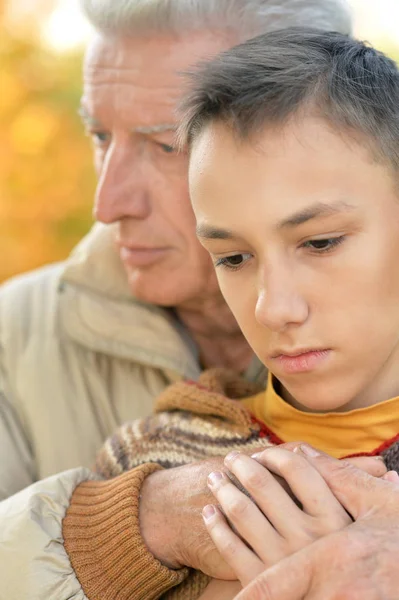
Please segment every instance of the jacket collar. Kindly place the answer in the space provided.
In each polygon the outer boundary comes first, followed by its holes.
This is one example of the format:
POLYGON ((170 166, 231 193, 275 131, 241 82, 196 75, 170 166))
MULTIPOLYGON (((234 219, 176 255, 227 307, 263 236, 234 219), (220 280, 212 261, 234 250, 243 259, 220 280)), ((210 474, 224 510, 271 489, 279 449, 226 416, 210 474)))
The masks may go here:
POLYGON ((64 332, 77 343, 92 350, 174 372, 178 376, 197 378, 200 371, 196 347, 184 327, 178 322, 172 311, 137 301, 131 294, 123 267, 118 256, 114 243, 113 227, 96 224, 85 238, 80 242, 66 262, 59 287, 60 324, 64 332))

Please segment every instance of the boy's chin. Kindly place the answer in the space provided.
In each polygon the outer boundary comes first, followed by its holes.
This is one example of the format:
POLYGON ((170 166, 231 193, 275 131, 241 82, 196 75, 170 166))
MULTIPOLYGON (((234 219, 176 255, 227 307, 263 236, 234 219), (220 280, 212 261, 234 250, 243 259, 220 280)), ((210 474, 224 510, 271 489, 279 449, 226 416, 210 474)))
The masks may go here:
POLYGON ((326 385, 321 384, 314 384, 307 386, 299 386, 296 390, 291 386, 290 390, 286 389, 286 400, 293 406, 299 410, 306 412, 324 413, 345 411, 345 407, 351 400, 351 398, 342 394, 342 389, 326 389, 326 385))
POLYGON ((299 406, 296 407, 305 412, 323 413, 340 412, 345 411, 346 401, 342 402, 337 402, 336 397, 335 399, 325 398, 318 398, 317 401, 311 403, 307 401, 301 402, 299 400, 299 406))

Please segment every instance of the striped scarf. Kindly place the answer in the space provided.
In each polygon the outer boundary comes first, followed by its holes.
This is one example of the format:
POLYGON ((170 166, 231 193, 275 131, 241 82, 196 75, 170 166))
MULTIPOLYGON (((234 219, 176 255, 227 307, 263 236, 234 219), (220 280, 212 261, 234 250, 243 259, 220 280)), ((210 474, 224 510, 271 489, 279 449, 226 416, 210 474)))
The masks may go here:
MULTIPOLYGON (((155 462, 168 469, 218 456, 224 456, 234 449, 251 454, 255 449, 274 445, 284 442, 275 436, 253 417, 242 403, 237 400, 256 394, 261 391, 257 385, 244 380, 232 372, 224 369, 212 369, 203 373, 197 382, 179 382, 169 387, 158 397, 153 415, 124 425, 106 442, 97 459, 96 470, 105 478, 111 478, 144 463, 155 462)), ((389 440, 380 450, 388 469, 399 471, 399 435, 393 440, 389 440)))

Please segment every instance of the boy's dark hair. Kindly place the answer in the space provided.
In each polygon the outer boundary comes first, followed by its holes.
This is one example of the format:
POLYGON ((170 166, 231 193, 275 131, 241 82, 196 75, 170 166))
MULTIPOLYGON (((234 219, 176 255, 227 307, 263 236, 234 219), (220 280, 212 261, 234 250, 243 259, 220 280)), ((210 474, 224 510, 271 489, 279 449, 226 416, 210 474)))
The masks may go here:
POLYGON ((370 148, 377 159, 390 162, 395 168, 399 168, 399 71, 394 61, 364 43, 335 32, 326 33, 310 28, 292 28, 261 35, 224 52, 211 62, 201 64, 190 76, 192 84, 191 89, 181 106, 180 144, 189 145, 209 122, 217 121, 225 123, 243 140, 253 137, 267 125, 282 125, 301 110, 323 118, 337 130, 344 131, 370 148))

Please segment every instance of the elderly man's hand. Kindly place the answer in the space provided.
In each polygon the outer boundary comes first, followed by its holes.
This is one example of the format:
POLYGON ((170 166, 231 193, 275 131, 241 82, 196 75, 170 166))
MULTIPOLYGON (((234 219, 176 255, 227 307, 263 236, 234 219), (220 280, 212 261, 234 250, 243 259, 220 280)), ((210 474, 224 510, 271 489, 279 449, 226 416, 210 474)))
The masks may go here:
MULTIPOLYGON (((213 502, 214 498, 207 485, 208 475, 213 471, 224 469, 224 458, 213 458, 206 461, 154 473, 145 480, 142 490, 140 502, 140 524, 143 539, 151 553, 165 565, 175 569, 184 566, 196 568, 215 578, 235 580, 237 576, 221 557, 205 528, 202 517, 202 510, 204 506, 213 502)), ((386 470, 381 462, 371 458, 356 459, 358 466, 376 476, 382 475, 386 470)), ((284 448, 292 448, 296 444, 285 444, 284 448)))
POLYGON ((206 461, 153 473, 146 479, 142 488, 140 503, 140 525, 143 539, 151 553, 166 566, 173 568, 188 566, 198 569, 215 578, 236 580, 236 576, 217 551, 204 526, 202 516, 202 508, 214 498, 207 487, 207 478, 210 472, 216 469, 223 469, 223 458, 216 458, 206 461))
POLYGON ((264 572, 237 596, 237 600, 399 600, 399 570, 397 566, 399 554, 399 477, 391 472, 380 479, 374 478, 345 461, 338 461, 320 453, 307 458, 319 471, 342 504, 356 521, 345 529, 329 535, 294 554, 264 572))

